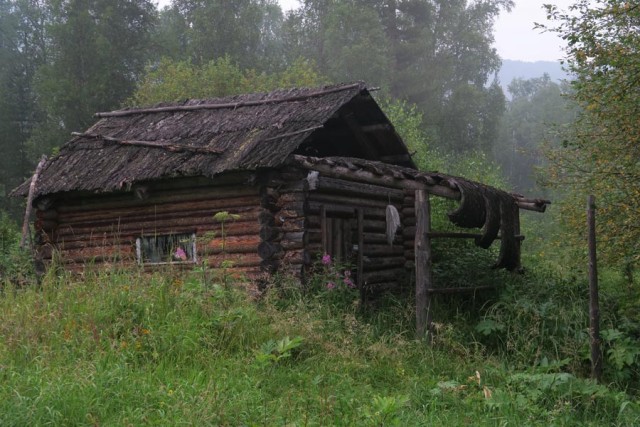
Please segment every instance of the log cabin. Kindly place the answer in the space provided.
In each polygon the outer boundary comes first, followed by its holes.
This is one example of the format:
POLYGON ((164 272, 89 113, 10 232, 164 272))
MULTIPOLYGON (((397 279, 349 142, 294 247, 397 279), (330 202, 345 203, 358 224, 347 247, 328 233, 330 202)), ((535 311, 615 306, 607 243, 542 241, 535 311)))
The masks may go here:
POLYGON ((352 264, 360 290, 373 285, 396 287, 407 273, 422 269, 425 239, 443 237, 473 237, 479 246, 488 247, 497 237, 502 245, 497 265, 512 270, 520 269, 519 209, 543 211, 548 201, 525 198, 458 177, 418 171, 403 141, 362 82, 310 89, 306 88, 161 104, 148 108, 131 108, 96 114, 98 121, 85 132, 75 134, 42 168, 38 175, 14 190, 13 195, 28 196, 30 189, 36 216, 37 251, 46 262, 54 258, 71 270, 117 264, 138 265, 150 269, 169 264, 184 267, 206 264, 209 269, 224 269, 254 280, 282 270, 301 278, 315 260, 324 253, 352 264), (422 208, 430 195, 459 200, 459 207, 448 214, 452 223, 481 230, 475 234, 439 235, 420 219, 430 212, 422 208))

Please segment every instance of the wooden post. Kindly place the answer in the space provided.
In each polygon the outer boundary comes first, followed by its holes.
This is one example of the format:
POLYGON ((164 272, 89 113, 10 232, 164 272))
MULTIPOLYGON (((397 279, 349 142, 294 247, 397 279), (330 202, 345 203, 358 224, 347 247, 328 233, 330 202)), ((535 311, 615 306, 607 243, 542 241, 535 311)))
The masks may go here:
POLYGON ((598 288, 597 265, 595 215, 595 196, 589 195, 587 203, 588 241, 589 259, 589 283, 590 305, 590 337, 591 361, 592 371, 591 375, 592 379, 600 382, 602 371, 602 355, 600 346, 599 321, 599 301, 598 288))
POLYGON ((328 237, 326 210, 326 206, 322 205, 320 207, 320 218, 321 238, 323 255, 329 253, 327 237, 328 237))
POLYGON ((365 299, 365 292, 363 279, 364 269, 363 270, 364 262, 364 213, 362 208, 357 208, 357 223, 358 243, 357 266, 357 285, 360 292, 361 303, 364 303, 365 299))
POLYGON ((29 221, 31 214, 32 207, 36 186, 37 181, 42 168, 47 160, 47 156, 43 155, 40 160, 37 166, 34 174, 31 180, 26 206, 25 214, 23 222, 21 243, 19 247, 24 248, 28 237, 30 236, 29 227, 29 221))
POLYGON ((430 231, 430 204, 428 194, 423 190, 415 190, 415 197, 416 232, 415 239, 415 259, 416 281, 415 297, 416 299, 416 339, 423 339, 428 336, 430 342, 430 338, 429 330, 431 326, 431 299, 430 290, 432 287, 432 274, 431 267, 432 259, 430 241, 428 234, 430 231))
POLYGON ((524 272, 521 262, 521 248, 522 244, 520 222, 520 208, 515 203, 513 207, 514 211, 514 232, 516 239, 516 246, 517 254, 515 255, 517 260, 517 265, 513 271, 520 273, 524 272))
POLYGON ((331 226, 332 246, 331 254, 334 259, 338 262, 344 262, 342 251, 343 241, 343 237, 342 233, 343 229, 342 224, 342 220, 337 218, 333 218, 331 226))

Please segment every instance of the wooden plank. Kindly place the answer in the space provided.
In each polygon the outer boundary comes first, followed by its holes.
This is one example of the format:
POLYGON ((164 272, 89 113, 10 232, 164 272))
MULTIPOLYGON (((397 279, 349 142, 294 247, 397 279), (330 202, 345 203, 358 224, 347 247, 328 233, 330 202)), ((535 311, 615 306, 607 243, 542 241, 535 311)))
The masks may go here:
POLYGON ((391 200, 398 201, 404 198, 404 194, 402 190, 386 186, 375 185, 352 181, 345 179, 337 179, 324 176, 320 176, 317 181, 316 190, 310 194, 311 197, 315 193, 322 193, 334 195, 338 194, 343 195, 348 195, 360 197, 364 196, 385 201, 391 200))
MULTIPOLYGON (((331 205, 334 204, 352 208, 355 207, 368 207, 385 209, 388 204, 388 199, 383 197, 382 199, 376 199, 370 196, 343 195, 327 193, 311 192, 308 196, 308 200, 311 202, 318 202, 331 205)), ((384 196, 384 192, 380 195, 384 196)))
MULTIPOLYGON (((311 214, 319 213, 321 206, 324 206, 328 216, 335 217, 352 218, 354 215, 354 206, 347 204, 340 204, 328 203, 311 200, 309 200, 306 213, 313 213, 311 214)), ((384 218, 385 216, 385 212, 384 208, 375 208, 371 207, 367 209, 367 217, 384 218)))
POLYGON ((344 237, 342 232, 343 228, 342 227, 343 219, 334 218, 332 221, 332 231, 331 229, 332 237, 332 252, 333 258, 339 262, 344 262, 342 248, 343 250, 343 239, 344 237))
POLYGON ((357 267, 356 284, 360 292, 361 303, 365 302, 365 290, 363 285, 364 263, 364 217, 363 208, 356 209, 357 219, 358 250, 357 257, 357 267))
POLYGON ((320 208, 320 220, 321 242, 321 247, 323 254, 328 252, 328 226, 326 213, 326 209, 323 204, 320 208))

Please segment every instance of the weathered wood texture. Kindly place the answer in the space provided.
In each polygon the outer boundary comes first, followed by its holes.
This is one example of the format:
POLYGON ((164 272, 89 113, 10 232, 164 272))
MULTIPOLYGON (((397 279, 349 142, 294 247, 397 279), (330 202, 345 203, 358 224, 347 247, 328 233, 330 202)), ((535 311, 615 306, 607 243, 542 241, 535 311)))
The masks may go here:
POLYGON ((320 173, 306 196, 303 208, 306 215, 305 228, 306 246, 312 259, 317 259, 325 252, 342 262, 350 263, 355 268, 356 282, 360 286, 362 299, 371 289, 397 287, 405 281, 406 276, 402 229, 397 231, 393 245, 388 245, 386 235, 386 207, 391 203, 400 213, 405 195, 402 190, 388 186, 383 182, 376 184, 362 182, 356 179, 350 180, 346 175, 339 178, 326 176, 320 173))
MULTIPOLYGON (((233 173, 215 180, 176 180, 152 183, 129 191, 108 195, 67 196, 47 204, 46 208, 37 212, 36 228, 43 237, 43 242, 51 242, 41 246, 40 251, 46 260, 56 255, 68 268, 77 269, 84 265, 99 266, 106 263, 113 264, 132 265, 138 263, 136 248, 136 239, 143 236, 183 233, 196 233, 197 262, 205 261, 213 269, 221 268, 223 261, 229 261, 232 267, 224 270, 237 275, 244 272, 253 277, 260 273, 263 261, 258 254, 264 224, 265 210, 262 206, 262 197, 258 185, 247 184, 250 175, 233 173), (223 235, 221 223, 213 219, 215 214, 223 211, 238 215, 238 219, 225 222, 223 235)), ((187 268, 194 264, 184 263, 187 268)))
POLYGON ((416 279, 415 288, 416 310, 416 339, 431 338, 427 335, 431 326, 431 297, 428 292, 433 288, 432 271, 431 272, 432 263, 432 257, 430 239, 428 235, 430 231, 431 217, 429 195, 423 190, 415 190, 415 209, 417 214, 416 223, 415 254, 415 263, 416 279))

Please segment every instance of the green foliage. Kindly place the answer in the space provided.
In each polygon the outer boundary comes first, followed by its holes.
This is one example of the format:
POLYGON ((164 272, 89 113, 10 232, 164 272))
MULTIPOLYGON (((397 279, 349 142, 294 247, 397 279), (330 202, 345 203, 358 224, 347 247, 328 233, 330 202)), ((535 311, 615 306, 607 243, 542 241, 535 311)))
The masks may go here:
POLYGON ((409 403, 409 398, 406 396, 374 396, 372 400, 370 408, 365 408, 364 413, 367 425, 378 426, 393 426, 402 425, 400 416, 402 408, 409 403))
POLYGON ((362 80, 371 85, 382 85, 388 87, 391 73, 391 62, 389 41, 384 32, 384 28, 374 7, 361 2, 344 1, 335 3, 330 9, 323 23, 324 27, 324 49, 330 53, 330 58, 326 58, 327 75, 334 81, 347 81, 362 80))
POLYGON ((122 100, 132 92, 148 58, 150 35, 156 19, 155 7, 150 0, 138 0, 126 2, 114 1, 72 0, 52 2, 48 11, 50 21, 46 34, 50 59, 38 68, 34 82, 39 104, 47 114, 47 119, 37 125, 43 130, 35 132, 32 141, 36 155, 49 151, 67 140, 70 132, 85 130, 93 121, 93 113, 118 107, 122 100))
POLYGON ((433 170, 433 165, 431 157, 435 137, 432 132, 425 130, 423 119, 423 115, 416 105, 411 105, 404 101, 384 97, 378 101, 382 109, 404 142, 412 156, 414 162, 419 169, 424 171, 433 170))
POLYGON ((267 366, 278 363, 286 359, 290 359, 292 356, 292 352, 302 345, 303 341, 302 337, 295 337, 291 340, 288 336, 278 341, 270 340, 262 344, 256 355, 256 362, 262 366, 267 366))
POLYGON ((598 206, 598 235, 602 260, 611 265, 634 269, 640 260, 640 235, 635 225, 640 201, 639 187, 640 171, 637 159, 640 154, 640 120, 638 108, 640 94, 635 88, 640 66, 637 50, 640 39, 637 26, 640 10, 635 3, 621 0, 578 0, 565 12, 553 6, 547 7, 551 24, 549 29, 567 41, 567 65, 574 78, 572 82, 573 98, 580 108, 578 119, 559 148, 550 152, 552 166, 550 179, 567 192, 567 199, 563 211, 570 231, 564 239, 578 244, 582 239, 584 202, 588 194, 596 195, 598 206))
POLYGON ((270 74, 257 72, 253 69, 242 70, 229 55, 200 65, 196 65, 188 61, 175 61, 164 57, 159 64, 148 67, 146 74, 132 98, 127 102, 131 105, 148 105, 162 102, 183 100, 189 98, 206 98, 219 97, 236 94, 267 91, 279 88, 306 86, 314 86, 320 84, 322 80, 310 63, 301 59, 296 61, 283 71, 270 74))
POLYGON ((232 2, 223 0, 175 0, 161 12, 161 25, 158 31, 158 38, 163 42, 158 48, 161 55, 180 60, 191 60, 198 64, 202 64, 228 56, 245 68, 255 67, 267 71, 280 66, 283 54, 279 37, 283 18, 281 9, 275 0, 237 0, 232 2))
POLYGON ((375 309, 359 311, 337 304, 319 303, 315 293, 278 292, 278 284, 268 296, 256 301, 237 288, 203 284, 197 276, 168 270, 154 274, 132 271, 87 274, 82 280, 63 275, 48 275, 40 289, 6 287, 0 297, 0 380, 0 421, 1 425, 86 424, 133 424, 174 425, 180 423, 207 425, 245 424, 250 425, 460 425, 466 422, 476 425, 514 424, 611 425, 633 425, 639 421, 640 413, 633 396, 604 385, 596 385, 563 371, 572 364, 562 360, 536 366, 513 364, 478 347, 459 325, 446 324, 460 331, 445 341, 440 327, 434 348, 414 340, 411 325, 414 319, 406 301, 387 299, 377 301, 375 309))
POLYGON ((0 291, 4 285, 10 283, 21 286, 34 283, 35 279, 33 261, 30 253, 19 246, 20 238, 20 233, 18 227, 6 212, 0 211, 0 291))
POLYGON ((4 211, 0 211, 0 255, 3 257, 8 254, 12 247, 16 245, 19 240, 19 234, 17 226, 8 216, 4 211))

